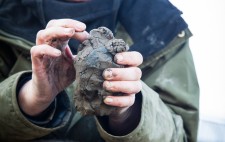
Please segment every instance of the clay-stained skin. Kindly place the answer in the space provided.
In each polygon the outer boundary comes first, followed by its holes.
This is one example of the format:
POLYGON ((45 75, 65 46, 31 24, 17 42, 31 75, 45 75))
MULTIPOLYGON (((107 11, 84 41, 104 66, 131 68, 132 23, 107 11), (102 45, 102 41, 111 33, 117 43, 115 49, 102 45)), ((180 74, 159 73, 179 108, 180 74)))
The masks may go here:
POLYGON ((105 96, 110 95, 117 95, 119 94, 113 94, 104 90, 102 86, 104 80, 102 76, 104 69, 109 68, 120 68, 124 66, 119 65, 114 62, 114 55, 117 53, 127 51, 129 47, 122 39, 115 39, 112 32, 108 29, 104 27, 99 27, 101 28, 90 30, 90 39, 86 40, 80 45, 78 54, 77 55, 77 59, 74 64, 76 71, 76 79, 77 87, 75 91, 74 99, 75 101, 75 105, 78 111, 85 115, 88 114, 93 114, 102 116, 104 115, 108 115, 117 108, 104 104, 103 100, 105 96))

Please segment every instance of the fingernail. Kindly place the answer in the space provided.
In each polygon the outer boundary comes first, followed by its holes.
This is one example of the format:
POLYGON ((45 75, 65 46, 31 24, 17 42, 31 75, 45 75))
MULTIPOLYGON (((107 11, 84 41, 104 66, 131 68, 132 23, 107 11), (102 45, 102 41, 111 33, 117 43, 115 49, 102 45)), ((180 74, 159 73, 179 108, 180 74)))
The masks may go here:
POLYGON ((67 33, 73 34, 74 33, 74 29, 70 28, 66 28, 63 30, 67 33))
POLYGON ((55 51, 54 49, 54 53, 57 55, 61 55, 61 51, 56 49, 55 51))
POLYGON ((107 81, 105 81, 105 87, 103 87, 107 90, 109 90, 112 86, 111 82, 107 81))
POLYGON ((115 57, 115 61, 118 63, 122 61, 123 60, 123 56, 121 54, 117 54, 115 57))
POLYGON ((113 99, 109 97, 108 96, 105 100, 104 98, 104 102, 107 104, 109 104, 113 102, 113 99))
POLYGON ((106 69, 103 74, 104 74, 105 79, 111 79, 113 77, 112 70, 110 69, 106 69))

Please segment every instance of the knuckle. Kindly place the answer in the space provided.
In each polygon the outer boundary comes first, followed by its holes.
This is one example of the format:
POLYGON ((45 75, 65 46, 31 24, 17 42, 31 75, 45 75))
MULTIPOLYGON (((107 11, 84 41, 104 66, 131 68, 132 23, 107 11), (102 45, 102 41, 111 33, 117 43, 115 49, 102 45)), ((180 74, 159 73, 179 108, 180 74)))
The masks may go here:
POLYGON ((30 53, 33 58, 35 56, 39 53, 37 52, 40 52, 38 48, 40 48, 38 46, 34 46, 30 49, 30 53))
POLYGON ((133 89, 132 84, 129 83, 128 85, 125 84, 120 86, 124 87, 123 88, 123 92, 126 93, 133 93, 134 87, 133 89))
POLYGON ((64 22, 67 23, 73 23, 75 21, 71 19, 64 19, 64 22))
POLYGON ((56 21, 57 20, 53 19, 49 21, 46 27, 50 27, 53 26, 56 21))
POLYGON ((142 72, 140 68, 137 67, 133 69, 135 69, 135 72, 139 81, 140 77, 141 79, 142 73, 142 72))
POLYGON ((42 37, 43 33, 44 30, 40 30, 40 32, 39 30, 36 36, 38 38, 42 37))
POLYGON ((135 100, 135 96, 133 95, 130 100, 130 101, 129 105, 132 106, 134 104, 135 100))
POLYGON ((141 91, 142 87, 142 85, 141 81, 138 81, 137 85, 138 87, 138 92, 141 91))
POLYGON ((37 44, 39 44, 43 42, 45 38, 44 35, 44 30, 40 30, 40 32, 39 30, 36 36, 36 40, 37 44))
POLYGON ((136 60, 136 66, 138 66, 143 63, 143 58, 142 54, 136 51, 133 51, 134 56, 133 54, 134 58, 136 58, 135 62, 136 60))
POLYGON ((135 93, 135 94, 141 91, 142 87, 141 81, 137 81, 134 85, 134 86, 133 92, 130 93, 135 93))
POLYGON ((123 99, 125 99, 123 104, 121 105, 124 105, 120 107, 124 107, 131 106, 134 104, 135 98, 135 94, 131 94, 127 96, 123 99))
POLYGON ((143 60, 143 57, 141 53, 139 52, 137 52, 138 58, 140 58, 142 64, 143 60))
POLYGON ((31 55, 33 55, 35 52, 35 48, 37 47, 33 46, 30 50, 31 55))

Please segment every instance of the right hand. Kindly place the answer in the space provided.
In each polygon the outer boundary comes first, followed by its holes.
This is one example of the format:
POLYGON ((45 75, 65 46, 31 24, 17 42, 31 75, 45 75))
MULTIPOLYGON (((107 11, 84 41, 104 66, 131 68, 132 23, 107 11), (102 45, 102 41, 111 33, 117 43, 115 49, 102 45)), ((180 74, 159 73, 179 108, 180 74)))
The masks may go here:
POLYGON ((32 70, 32 79, 25 84, 21 89, 19 93, 18 99, 20 107, 26 114, 31 116, 35 116, 39 114, 43 111, 50 105, 57 95, 57 94, 63 90, 74 81, 75 77, 75 69, 73 65, 73 60, 75 59, 75 55, 72 54, 68 45, 69 38, 74 38, 80 41, 87 39, 89 35, 85 30, 86 29, 86 25, 80 22, 70 19, 61 19, 59 20, 53 20, 49 22, 44 30, 40 30, 37 35, 36 40, 36 46, 31 48, 32 70))

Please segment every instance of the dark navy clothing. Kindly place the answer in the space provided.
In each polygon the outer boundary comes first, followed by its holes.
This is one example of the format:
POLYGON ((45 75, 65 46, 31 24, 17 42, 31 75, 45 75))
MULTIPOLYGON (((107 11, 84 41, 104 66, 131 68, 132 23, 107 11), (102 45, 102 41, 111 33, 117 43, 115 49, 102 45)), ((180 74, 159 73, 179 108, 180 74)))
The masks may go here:
MULTIPOLYGON (((144 58, 148 57, 156 53, 165 47, 178 33, 187 28, 187 25, 180 15, 183 14, 167 0, 92 0, 88 2, 71 2, 64 0, 3 0, 0 5, 0 29, 10 34, 21 37, 35 43, 36 34, 40 29, 44 29, 46 25, 51 19, 70 18, 84 22, 87 26, 87 31, 102 26, 108 27, 110 29, 115 32, 116 25, 119 21, 123 25, 131 37, 134 43, 130 49, 131 50, 135 50, 141 52, 144 58), (11 9, 14 9, 13 13, 11 9)), ((74 40, 70 40, 70 46, 75 55, 78 46, 78 42, 74 40)))

